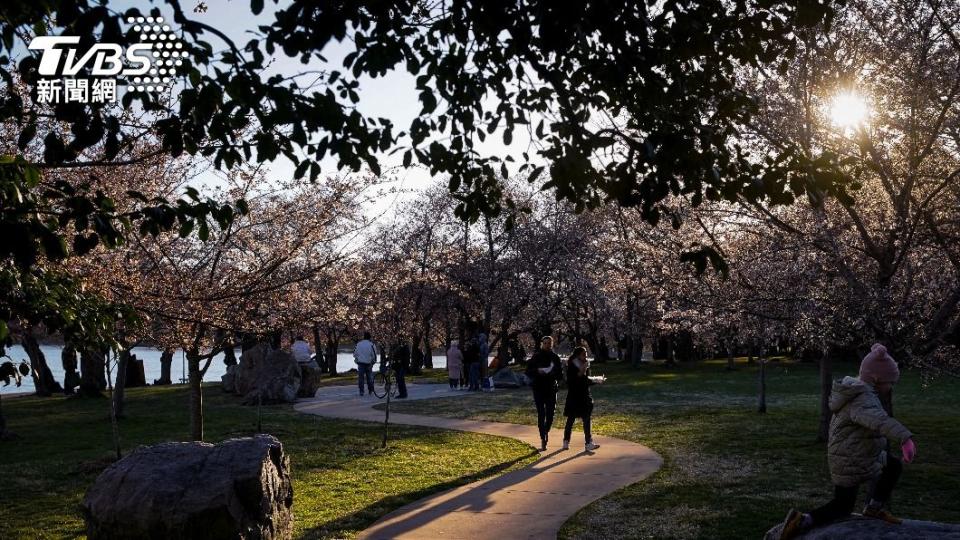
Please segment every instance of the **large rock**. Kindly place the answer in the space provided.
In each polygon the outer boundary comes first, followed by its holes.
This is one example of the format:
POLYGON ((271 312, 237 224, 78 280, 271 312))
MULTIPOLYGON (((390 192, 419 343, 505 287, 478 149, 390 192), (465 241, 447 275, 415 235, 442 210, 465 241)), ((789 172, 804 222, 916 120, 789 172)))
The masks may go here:
POLYGON ((293 521, 292 507, 293 499, 289 461, 279 441, 271 435, 258 435, 254 437, 227 440, 217 445, 198 442, 160 444, 141 448, 107 468, 87 492, 81 506, 90 539, 153 539, 170 538, 193 539, 286 539, 291 537, 293 521))
POLYGON ((321 371, 319 365, 312 359, 309 363, 299 363, 301 377, 300 386, 296 397, 307 398, 313 398, 320 386, 321 371))
MULTIPOLYGON (((798 537, 797 540, 910 540, 951 539, 960 540, 960 525, 939 523, 926 521, 906 520, 900 525, 892 525, 880 520, 865 518, 855 514, 851 518, 813 529, 798 537)), ((783 524, 781 523, 768 531, 764 538, 766 540, 779 540, 783 524)))
POLYGON ((525 375, 516 372, 509 368, 503 368, 496 372, 492 377, 494 386, 496 388, 518 388, 527 384, 525 375))
POLYGON ((274 349, 267 344, 260 344, 244 352, 241 356, 235 379, 236 393, 244 397, 245 404, 295 402, 301 383, 300 367, 292 355, 280 349, 274 349))

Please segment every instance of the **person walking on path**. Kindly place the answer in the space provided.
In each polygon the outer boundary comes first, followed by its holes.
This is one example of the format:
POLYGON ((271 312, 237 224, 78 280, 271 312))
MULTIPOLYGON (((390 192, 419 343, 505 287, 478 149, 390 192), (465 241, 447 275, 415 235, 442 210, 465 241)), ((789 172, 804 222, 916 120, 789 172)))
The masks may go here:
POLYGON ((582 419, 585 442, 585 451, 591 452, 599 448, 599 445, 593 443, 591 431, 591 417, 594 406, 590 388, 594 381, 590 376, 586 347, 576 347, 567 362, 566 373, 567 395, 564 407, 564 413, 566 420, 562 450, 568 450, 574 423, 577 418, 582 419))
POLYGON ((365 385, 371 396, 374 392, 373 367, 377 359, 377 353, 376 348, 371 340, 371 336, 369 332, 365 332, 362 340, 357 343, 353 355, 358 371, 358 379, 359 395, 363 397, 365 385))
POLYGON ((541 451, 546 451, 549 431, 552 427, 556 406, 558 383, 562 378, 562 366, 560 358, 553 350, 553 337, 546 336, 541 339, 540 349, 531 358, 527 365, 525 373, 530 380, 538 416, 538 427, 541 440, 541 451))
POLYGON ((455 390, 460 386, 461 378, 461 372, 463 364, 463 355, 459 348, 459 341, 453 340, 446 354, 449 384, 451 390, 455 390))
POLYGON ((411 351, 409 346, 405 341, 401 341, 399 345, 392 352, 390 361, 391 367, 394 370, 398 392, 397 399, 404 399, 408 397, 405 381, 405 373, 409 370, 411 357, 411 351))
POLYGON ((898 421, 889 416, 881 402, 890 400, 894 384, 899 380, 899 367, 882 344, 874 344, 871 351, 862 361, 858 378, 848 377, 834 383, 829 403, 833 416, 830 426, 828 448, 828 462, 835 493, 834 498, 826 504, 807 513, 791 510, 786 517, 781 535, 782 540, 792 539, 810 529, 848 516, 854 508, 860 485, 877 479, 874 489, 863 512, 864 516, 883 520, 894 525, 903 522, 885 509, 903 468, 901 461, 887 452, 887 439, 900 446, 904 463, 911 463, 916 455, 916 445, 909 430, 898 421))

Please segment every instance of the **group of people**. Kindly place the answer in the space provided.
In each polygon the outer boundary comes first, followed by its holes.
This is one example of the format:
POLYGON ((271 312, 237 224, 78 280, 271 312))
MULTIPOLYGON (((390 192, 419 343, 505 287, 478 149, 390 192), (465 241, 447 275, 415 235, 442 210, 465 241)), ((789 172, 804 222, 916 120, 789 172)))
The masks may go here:
MULTIPOLYGON (((875 344, 862 361, 857 377, 846 377, 833 384, 829 405, 833 415, 829 430, 828 461, 834 488, 834 497, 819 508, 806 512, 791 510, 783 524, 781 540, 789 540, 813 528, 850 515, 856 502, 860 485, 869 484, 870 489, 863 515, 896 524, 902 522, 885 509, 905 464, 913 462, 917 449, 912 433, 892 416, 892 390, 900 375, 897 364, 882 344, 875 344), (895 457, 888 446, 891 441, 899 446, 902 459, 895 457)), ((591 420, 594 405, 590 387, 604 379, 590 376, 590 365, 585 347, 576 347, 565 363, 555 351, 553 337, 546 336, 541 339, 539 348, 529 360, 525 372, 532 388, 542 451, 546 451, 556 409, 559 383, 565 380, 567 391, 563 412, 566 419, 561 450, 569 449, 573 426, 578 418, 582 421, 587 453, 600 448, 592 439, 591 420)), ((485 334, 479 333, 468 340, 462 351, 458 342, 454 341, 447 352, 447 365, 450 389, 480 390, 480 362, 488 358, 489 346, 485 334)), ((359 390, 362 397, 365 388, 373 392, 373 365, 379 356, 368 332, 353 351, 358 368, 359 390)), ((391 367, 395 370, 400 399, 407 396, 404 377, 410 361, 410 349, 402 343, 391 352, 391 367)), ((303 355, 302 347, 294 343, 293 351, 299 360, 303 355)))
POLYGON ((470 391, 481 391, 481 383, 482 363, 488 359, 490 349, 487 334, 480 332, 468 339, 461 350, 459 340, 453 340, 446 354, 449 386, 451 390, 460 389, 466 389, 470 391))
POLYGON ((591 418, 594 406, 590 386, 602 380, 591 377, 586 348, 579 346, 575 348, 567 361, 565 370, 560 357, 554 351, 554 341, 552 337, 546 336, 541 339, 540 347, 527 363, 526 374, 531 382, 534 401, 537 410, 539 434, 541 441, 540 451, 546 451, 555 413, 559 382, 566 379, 567 395, 563 412, 566 419, 562 446, 562 450, 569 449, 573 426, 578 418, 582 421, 585 440, 585 451, 592 452, 600 447, 592 441, 591 418))

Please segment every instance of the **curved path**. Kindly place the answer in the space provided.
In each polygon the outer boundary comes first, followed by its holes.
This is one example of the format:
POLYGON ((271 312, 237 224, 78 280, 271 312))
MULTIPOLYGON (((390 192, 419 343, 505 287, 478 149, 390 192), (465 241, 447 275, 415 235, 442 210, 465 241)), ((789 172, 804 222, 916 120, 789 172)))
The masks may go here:
MULTIPOLYGON (((436 494, 404 506, 385 516, 359 535, 362 539, 435 539, 504 540, 519 538, 555 538, 562 524, 580 508, 613 491, 646 478, 661 466, 662 460, 658 454, 643 445, 608 437, 595 436, 595 442, 602 447, 592 454, 583 452, 583 433, 574 432, 570 451, 561 451, 562 431, 554 428, 550 435, 550 444, 539 460, 527 467, 436 494)), ((371 397, 359 398, 355 386, 321 388, 313 399, 299 401, 294 408, 303 413, 346 419, 383 422, 384 412, 371 408, 381 401, 371 397)), ((535 446, 540 444, 536 426, 391 413, 390 423, 424 426, 510 437, 535 446)), ((450 391, 444 384, 408 384, 409 399, 447 398, 456 399, 466 393, 450 391)))

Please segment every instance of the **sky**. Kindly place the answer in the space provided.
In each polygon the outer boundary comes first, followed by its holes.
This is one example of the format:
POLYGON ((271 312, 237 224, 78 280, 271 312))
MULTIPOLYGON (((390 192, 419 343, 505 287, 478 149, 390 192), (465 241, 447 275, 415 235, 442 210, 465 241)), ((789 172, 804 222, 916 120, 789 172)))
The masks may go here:
MULTIPOLYGON (((358 111, 369 117, 381 117, 389 119, 395 124, 395 131, 405 131, 421 109, 415 88, 415 79, 403 68, 378 78, 363 76, 360 80, 358 111)), ((278 5, 268 1, 263 13, 256 17, 251 15, 247 0, 204 0, 208 10, 204 13, 193 13, 194 18, 221 30, 238 44, 246 44, 254 35, 248 30, 272 21, 274 11, 286 4, 281 0, 278 5)), ((426 168, 415 166, 404 169, 402 165, 402 151, 391 156, 384 153, 379 154, 381 169, 396 175, 395 187, 413 192, 385 199, 369 211, 368 215, 389 214, 390 206, 414 196, 415 192, 434 184, 434 180, 426 168)), ((290 58, 279 51, 273 59, 271 70, 278 73, 289 74, 311 69, 342 69, 343 59, 351 50, 349 42, 329 44, 322 53, 328 60, 327 64, 316 62, 305 66, 296 58, 290 58)), ((511 153, 518 157, 521 151, 529 150, 530 139, 524 130, 517 130, 512 145, 506 147, 497 133, 490 136, 478 147, 483 151, 500 155, 511 153)), ((121 10, 135 6, 144 12, 157 5, 146 0, 125 0, 110 4, 121 10)), ((293 176, 293 165, 284 158, 269 165, 271 173, 288 177, 293 176)), ((321 162, 324 174, 337 173, 336 160, 328 157, 321 162)), ((211 173, 205 181, 215 181, 216 175, 211 173)), ((192 8, 194 1, 184 3, 184 8, 192 8)), ((221 44, 211 37, 215 50, 221 44)), ((170 13, 162 13, 171 20, 170 13)), ((162 12, 165 5, 158 4, 162 12)))

